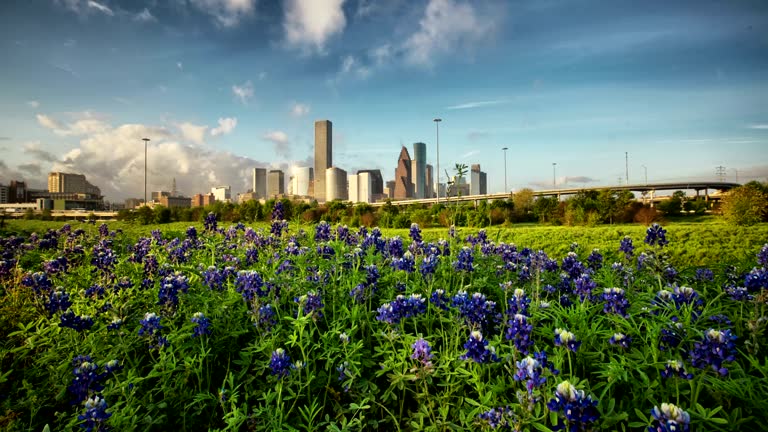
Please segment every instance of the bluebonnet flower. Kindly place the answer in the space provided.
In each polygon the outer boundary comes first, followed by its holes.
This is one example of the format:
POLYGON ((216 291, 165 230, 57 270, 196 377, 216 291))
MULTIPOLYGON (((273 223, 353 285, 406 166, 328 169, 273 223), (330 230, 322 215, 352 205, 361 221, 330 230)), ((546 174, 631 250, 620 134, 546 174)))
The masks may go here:
POLYGON ((453 305, 458 307, 461 315, 469 326, 473 329, 478 329, 487 333, 493 333, 501 320, 501 314, 496 311, 496 303, 487 299, 484 294, 477 292, 472 294, 472 296, 467 296, 466 291, 461 291, 453 298, 453 305))
POLYGON ((645 243, 651 246, 658 245, 660 248, 668 244, 668 240, 666 238, 666 230, 662 228, 659 224, 655 223, 646 230, 645 243))
POLYGON ((764 289, 768 289, 768 269, 763 267, 761 268, 753 268, 744 278, 744 286, 751 292, 755 292, 764 289))
POLYGON ((48 294, 52 290, 53 286, 52 282, 45 273, 41 272, 37 272, 35 273, 28 273, 22 278, 21 283, 24 287, 32 288, 35 294, 39 296, 43 296, 48 294))
POLYGON ((253 247, 250 247, 245 249, 245 261, 246 265, 252 265, 256 263, 258 261, 259 257, 258 249, 253 247))
POLYGON ((70 328, 75 330, 79 332, 90 329, 94 325, 94 321, 90 316, 86 315, 80 316, 76 315, 71 309, 61 314, 60 319, 59 327, 64 328, 70 328))
POLYGON ((78 415, 78 420, 83 421, 83 423, 79 426, 87 432, 104 432, 109 430, 105 425, 106 421, 113 414, 106 412, 108 405, 104 399, 97 395, 95 395, 87 400, 85 403, 85 413, 78 415))
POLYGON ((564 429, 567 423, 567 429, 572 432, 584 430, 588 430, 589 424, 595 422, 599 419, 597 408, 598 401, 593 399, 582 390, 578 390, 567 380, 558 384, 554 397, 547 405, 550 411, 560 413, 561 417, 558 421, 555 429, 564 429), (561 418, 565 416, 565 421, 561 418))
POLYGON ((310 314, 315 321, 318 319, 323 317, 322 310, 324 306, 321 295, 314 290, 293 300, 301 306, 301 315, 306 315, 310 314))
POLYGON ((119 330, 123 324, 123 320, 119 318, 115 318, 107 325, 108 330, 119 330))
POLYGON ((466 242, 471 244, 472 246, 481 245, 488 243, 487 233, 485 229, 480 229, 476 236, 469 235, 466 240, 466 242))
POLYGON ((108 236, 109 232, 108 226, 104 223, 102 223, 98 228, 99 235, 103 238, 108 236))
MULTIPOLYGON (((526 381, 526 387, 528 394, 532 396, 535 389, 542 387, 546 382, 546 377, 543 376, 545 366, 537 359, 531 356, 527 356, 516 363, 517 370, 513 376, 514 381, 526 381)), ((544 358, 546 359, 546 353, 544 358)))
POLYGON ((684 287, 679 287, 675 286, 672 295, 675 305, 678 310, 685 305, 691 305, 695 312, 699 312, 703 307, 704 303, 697 292, 693 288, 682 286, 684 287))
POLYGON ((105 288, 99 284, 94 284, 89 287, 85 292, 85 297, 90 297, 103 298, 105 294, 105 288))
POLYGON ((269 304, 260 306, 257 310, 256 309, 254 326, 266 332, 270 331, 273 326, 277 324, 277 314, 273 307, 269 304))
POLYGON ((330 245, 326 244, 321 244, 323 245, 318 245, 316 248, 316 253, 322 258, 327 260, 331 258, 335 255, 335 250, 330 245))
POLYGON ((218 269, 214 266, 209 266, 206 270, 202 272, 203 284, 210 289, 219 291, 223 290, 228 274, 223 271, 218 269))
POLYGON ((210 324, 211 326, 210 320, 201 312, 196 312, 191 319, 191 322, 197 324, 193 331, 193 337, 197 337, 205 335, 210 335, 211 333, 210 324))
POLYGON ((560 267, 562 271, 566 273, 571 280, 574 280, 581 276, 586 270, 584 266, 578 259, 577 255, 573 252, 569 252, 563 260, 560 267))
POLYGON ((393 269, 407 272, 412 273, 415 269, 415 262, 413 256, 410 251, 406 251, 401 258, 393 258, 391 264, 393 269))
POLYGON ((421 230, 418 224, 416 223, 412 223, 410 227, 409 234, 409 235, 413 242, 418 244, 422 242, 421 230))
POLYGON ((344 242, 348 245, 352 246, 357 244, 357 239, 353 233, 351 233, 347 225, 338 225, 336 229, 336 235, 337 239, 344 242))
POLYGON ((290 369, 292 368, 290 356, 286 353, 284 349, 278 348, 273 352, 271 357, 270 364, 271 373, 281 378, 287 377, 290 373, 290 369))
POLYGON ((52 276, 61 273, 65 273, 68 268, 68 262, 66 257, 61 256, 54 259, 47 261, 43 263, 43 269, 47 274, 52 276))
POLYGON ((554 333, 555 335, 554 342, 556 346, 563 346, 573 352, 576 352, 581 344, 581 342, 577 340, 574 334, 566 330, 560 328, 556 328, 554 333))
POLYGON ((161 285, 158 294, 158 305, 165 306, 174 309, 178 306, 179 300, 178 296, 179 292, 187 293, 189 287, 188 278, 179 272, 177 272, 172 275, 167 276, 161 281, 161 285))
MULTIPOLYGON (((338 379, 339 382, 343 382, 347 380, 352 377, 352 373, 349 369, 349 361, 345 361, 336 368, 337 372, 339 372, 338 379)), ((349 384, 345 384, 342 389, 346 392, 349 391, 349 384)))
POLYGON ((326 221, 322 220, 315 227, 315 233, 314 238, 315 242, 325 242, 331 240, 331 232, 330 225, 326 221))
POLYGON ((420 271, 423 277, 426 278, 431 275, 434 275, 435 272, 439 263, 440 258, 439 254, 428 253, 424 257, 420 265, 420 271))
POLYGON ((533 330, 533 325, 528 322, 528 317, 522 314, 514 314, 508 321, 508 328, 505 336, 507 340, 513 340, 516 349, 524 355, 528 355, 530 348, 532 348, 534 343, 531 338, 533 330))
POLYGON ((634 252, 634 248, 632 240, 629 236, 624 236, 620 243, 619 251, 624 253, 627 260, 631 259, 634 252))
POLYGON ((277 220, 280 221, 285 219, 284 206, 282 202, 283 201, 275 201, 273 209, 271 213, 271 220, 273 221, 277 220))
POLYGON ((159 335, 160 330, 164 327, 160 324, 161 318, 154 313, 149 312, 145 314, 144 318, 140 322, 141 327, 138 332, 139 336, 150 336, 159 335))
POLYGON ((366 274, 366 285, 376 285, 380 277, 380 274, 378 268, 375 264, 371 264, 364 267, 366 274))
POLYGON ((58 288, 57 290, 50 293, 46 307, 48 311, 51 316, 58 312, 66 312, 72 304, 68 293, 61 288, 58 288))
POLYGON ((661 408, 655 405, 651 412, 653 419, 651 426, 647 427, 649 432, 688 432, 690 429, 690 417, 688 413, 675 405, 668 403, 662 403, 661 408))
POLYGON ((661 373, 661 377, 666 378, 674 377, 676 376, 687 380, 691 380, 693 378, 693 374, 687 372, 682 361, 676 360, 668 360, 665 366, 665 369, 661 373))
POLYGON ((673 266, 668 265, 664 268, 663 272, 663 276, 665 280, 669 283, 673 283, 677 278, 679 273, 678 272, 673 266))
POLYGON ((757 260, 758 264, 765 268, 768 267, 768 243, 765 243, 757 255, 757 260))
POLYGON ((717 330, 709 328, 706 332, 702 341, 694 343, 693 349, 691 349, 689 353, 693 366, 703 370, 709 367, 724 377, 729 373, 728 369, 723 366, 723 362, 730 362, 734 361, 736 352, 735 345, 736 336, 731 333, 731 330, 717 330))
POLYGON ((249 302, 253 300, 256 296, 263 297, 267 295, 269 291, 268 289, 264 289, 265 285, 263 280, 259 274, 255 271, 248 270, 238 271, 235 283, 235 287, 245 300, 249 302))
POLYGON ((593 249, 591 253, 587 259, 588 267, 593 270, 598 270, 602 267, 604 258, 602 254, 600 253, 599 249, 593 249))
POLYGON ((193 226, 189 226, 186 230, 185 234, 187 238, 193 241, 197 241, 198 237, 197 229, 193 226))
POLYGON ((605 288, 602 297, 604 304, 603 313, 615 314, 626 318, 628 315, 627 310, 629 306, 629 302, 626 298, 624 289, 614 287, 610 288, 605 288))
POLYGON ((394 258, 401 258, 404 253, 404 249, 402 240, 399 236, 391 237, 387 243, 387 253, 389 257, 394 258))
POLYGON ((597 288, 597 283, 591 279, 591 277, 587 274, 583 274, 577 278, 574 283, 574 294, 578 295, 582 304, 585 300, 592 301, 593 297, 592 291, 597 288))
POLYGON ((204 228, 205 232, 210 233, 214 233, 218 231, 218 227, 217 216, 214 212, 209 212, 207 216, 205 217, 204 222, 204 228))
POLYGON ((632 338, 622 333, 614 333, 609 340, 609 344, 619 346, 624 349, 628 349, 630 345, 632 338))
POLYGON ((651 260, 650 256, 645 253, 646 252, 642 252, 638 255, 637 260, 637 270, 641 270, 645 267, 647 262, 651 260))
POLYGON ((421 363, 421 366, 428 368, 432 366, 432 362, 431 361, 433 357, 431 353, 431 346, 424 338, 420 338, 416 341, 412 345, 413 352, 410 359, 416 360, 421 363))
POLYGON ((700 268, 696 270, 695 279, 698 281, 705 282, 709 282, 714 280, 714 276, 713 271, 707 268, 700 268))
POLYGON ((659 349, 662 351, 670 350, 679 346, 685 335, 685 331, 682 325, 678 320, 677 317, 672 317, 672 322, 663 327, 661 330, 659 345, 659 349))
POLYGON ((468 351, 459 358, 463 360, 471 360, 481 364, 498 361, 498 358, 493 347, 488 347, 488 341, 484 339, 482 333, 476 330, 471 332, 468 340, 463 347, 468 351))
POLYGON ((528 315, 528 310, 531 300, 527 296, 523 289, 518 288, 513 291, 512 297, 507 300, 508 305, 507 314, 511 316, 517 314, 528 315))
POLYGON ((104 367, 105 374, 108 376, 118 371, 123 369, 124 366, 120 364, 118 360, 113 359, 105 364, 104 367))
POLYGON ((474 270, 473 261, 473 252, 471 248, 465 246, 458 252, 457 260, 453 264, 455 271, 464 271, 471 272, 474 270))
POLYGON ((344 332, 342 332, 339 337, 339 339, 342 344, 342 345, 346 345, 349 343, 350 339, 348 335, 344 332))
POLYGON ((732 322, 727 315, 723 314, 717 314, 708 317, 708 321, 710 321, 728 326, 730 326, 733 324, 732 322))
POLYGON ((117 256, 114 251, 110 248, 111 244, 111 240, 101 240, 93 247, 93 251, 91 263, 97 269, 104 275, 111 275, 114 268, 117 262, 117 256))
POLYGON ((364 283, 360 283, 353 288, 348 295, 354 299, 356 303, 362 304, 367 300, 366 291, 366 286, 364 283))
POLYGON ((516 422, 517 418, 512 410, 509 406, 504 407, 499 407, 491 409, 478 415, 479 420, 487 424, 490 429, 509 429, 516 422))
POLYGON ((72 404, 78 404, 85 400, 93 393, 103 390, 103 385, 100 383, 106 378, 107 374, 98 372, 99 367, 89 355, 78 355, 73 358, 72 363, 74 377, 71 384, 67 390, 73 395, 72 404))
POLYGON ((443 289, 436 289, 430 297, 430 303, 436 307, 443 310, 448 310, 448 306, 450 301, 450 299, 447 295, 443 289))
POLYGON ((426 312, 426 300, 419 294, 412 294, 408 297, 399 294, 392 302, 384 303, 381 307, 377 309, 378 315, 376 319, 392 325, 396 325, 403 319, 413 317, 419 314, 426 312))

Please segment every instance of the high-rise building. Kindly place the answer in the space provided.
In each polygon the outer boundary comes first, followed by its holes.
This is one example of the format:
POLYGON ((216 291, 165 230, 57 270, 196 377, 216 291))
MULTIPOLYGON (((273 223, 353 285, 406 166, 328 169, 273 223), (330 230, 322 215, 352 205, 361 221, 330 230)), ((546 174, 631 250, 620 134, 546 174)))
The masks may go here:
POLYGON ((253 171, 252 188, 252 192, 260 199, 266 198, 267 194, 267 170, 264 168, 254 168, 253 171))
POLYGON ((335 200, 348 200, 347 181, 347 175, 346 171, 337 167, 331 167, 326 170, 326 177, 325 181, 326 187, 326 203, 335 200))
POLYGON ((402 146, 400 154, 398 158, 398 165, 395 172, 394 199, 405 199, 413 197, 413 191, 411 167, 411 159, 406 147, 402 146))
POLYGON ((373 196, 372 192, 373 186, 373 177, 370 172, 363 172, 357 174, 358 180, 357 182, 358 186, 357 197, 359 202, 369 203, 373 202, 373 196))
POLYGON ((161 198, 171 196, 171 192, 165 191, 155 191, 151 192, 151 197, 152 201, 160 203, 161 198))
POLYGON ((139 198, 129 198, 125 200, 124 207, 127 209, 132 209, 140 207, 143 203, 143 199, 139 198))
POLYGON ((394 197, 395 183, 397 183, 393 180, 389 181, 387 181, 384 190, 384 194, 386 198, 393 199, 394 197))
POLYGON ((426 177, 426 185, 425 194, 424 198, 435 198, 435 192, 433 176, 433 166, 430 164, 426 164, 426 171, 425 169, 426 177))
POLYGON ((284 174, 282 170, 270 170, 267 175, 267 198, 274 198, 285 193, 285 183, 284 174))
POLYGON ((86 194, 94 196, 101 196, 100 189, 87 181, 85 175, 59 172, 50 172, 48 176, 48 191, 52 193, 77 193, 86 194))
POLYGON ((291 176, 289 182, 289 189, 288 193, 291 195, 305 196, 309 195, 309 189, 314 177, 314 169, 311 167, 293 167, 291 170, 291 176))
POLYGON ((176 207, 187 208, 191 207, 191 200, 189 197, 177 196, 172 196, 164 196, 159 199, 159 204, 168 208, 176 207))
POLYGON ((24 203, 28 201, 28 195, 26 185, 23 181, 12 180, 9 185, 8 190, 8 203, 24 203))
POLYGON ((8 203, 8 200, 9 190, 8 186, 0 184, 0 204, 4 204, 8 203))
POLYGON ((380 195, 384 194, 384 183, 382 175, 381 170, 377 169, 372 169, 370 170, 358 170, 357 173, 358 175, 362 173, 368 173, 371 178, 371 195, 373 196, 380 195))
POLYGON ((227 202, 231 202, 231 187, 228 185, 224 186, 213 187, 210 192, 213 194, 215 201, 227 202))
POLYGON ((315 199, 319 202, 331 201, 326 196, 327 189, 326 184, 326 170, 332 167, 332 123, 328 120, 317 120, 315 125, 314 171, 315 177, 313 188, 315 199))
POLYGON ((470 174, 470 188, 469 195, 482 195, 487 194, 487 174, 480 169, 480 164, 472 164, 470 174))
POLYGON ((191 207, 202 207, 207 206, 215 202, 215 196, 211 193, 206 194, 195 194, 191 199, 191 207))
POLYGON ((350 174, 347 176, 348 182, 348 200, 353 203, 359 202, 359 174, 350 174))
POLYGON ((414 149, 414 158, 412 161, 412 169, 411 171, 413 187, 413 198, 426 198, 426 144, 421 142, 413 143, 414 149))

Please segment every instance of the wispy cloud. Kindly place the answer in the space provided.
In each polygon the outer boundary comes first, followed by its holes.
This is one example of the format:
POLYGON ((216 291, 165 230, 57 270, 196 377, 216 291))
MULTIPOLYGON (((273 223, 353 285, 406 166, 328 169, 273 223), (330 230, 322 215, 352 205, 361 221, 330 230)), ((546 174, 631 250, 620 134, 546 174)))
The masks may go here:
POLYGON ((95 9, 105 14, 110 16, 114 16, 114 12, 108 7, 102 4, 92 0, 88 0, 88 7, 91 8, 95 9))
POLYGON ((279 130, 274 130, 276 131, 271 131, 265 134, 262 138, 273 143, 275 152, 280 156, 287 157, 290 152, 290 144, 289 139, 286 133, 279 130))
POLYGON ((27 106, 28 106, 34 109, 39 108, 40 104, 38 101, 34 100, 31 100, 26 102, 27 106))
POLYGON ((307 104, 300 103, 296 102, 298 103, 294 103, 291 109, 291 115, 294 117, 301 117, 307 115, 310 111, 310 106, 307 104))
POLYGON ((249 80, 241 85, 232 85, 232 91, 236 99, 237 99, 246 106, 249 100, 253 97, 254 91, 252 82, 249 80))
POLYGON ((467 139, 474 142, 483 139, 487 138, 491 135, 487 132, 481 131, 472 131, 467 134, 467 139))
POLYGON ((176 65, 179 70, 182 71, 184 70, 183 63, 181 62, 177 62, 176 65))
POLYGON ((190 4, 199 10, 212 16, 217 24, 223 27, 235 27, 244 19, 252 15, 256 4, 256 0, 190 0, 190 4))
POLYGON ((474 101, 446 107, 445 109, 449 110, 453 110, 470 109, 498 105, 505 104, 511 102, 508 100, 489 100, 487 101, 474 101))
POLYGON ((37 160, 47 162, 53 162, 58 159, 55 155, 47 151, 42 149, 39 142, 28 142, 23 145, 23 149, 24 153, 33 156, 37 160))
POLYGON ((218 127, 211 129, 210 133, 212 136, 225 135, 231 133, 236 127, 238 122, 237 118, 218 118, 218 127))
POLYGON ((753 124, 748 126, 749 129, 768 130, 768 124, 753 124))
POLYGON ((54 66, 53 67, 69 74, 76 78, 79 78, 79 74, 75 71, 69 65, 65 64, 56 63, 52 63, 51 66, 54 66))
POLYGON ((461 155, 461 157, 462 159, 471 157, 480 153, 481 152, 477 150, 473 150, 461 155))
POLYGON ((135 15, 134 16, 134 20, 140 22, 147 23, 157 21, 157 20, 148 9, 149 8, 144 8, 143 10, 135 15))

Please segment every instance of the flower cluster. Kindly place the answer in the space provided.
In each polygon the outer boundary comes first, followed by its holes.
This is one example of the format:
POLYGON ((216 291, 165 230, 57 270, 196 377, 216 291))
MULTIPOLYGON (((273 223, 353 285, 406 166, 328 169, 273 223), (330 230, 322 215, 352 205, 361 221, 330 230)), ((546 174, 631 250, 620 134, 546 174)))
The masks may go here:
POLYGON ((466 323, 473 329, 478 329, 489 334, 495 332, 501 320, 501 314, 496 311, 496 303, 487 299, 485 295, 478 292, 474 293, 469 297, 465 291, 460 291, 452 298, 452 303, 454 307, 458 307, 460 314, 466 323))
POLYGON ((735 345, 736 336, 731 333, 731 330, 721 330, 710 329, 706 332, 703 340, 695 343, 689 353, 693 366, 703 370, 709 367, 723 376, 728 375, 728 369, 723 367, 723 363, 734 361, 736 352, 735 345))
POLYGON ((604 307, 603 309, 604 313, 615 314, 626 318, 628 315, 627 310, 629 306, 629 303, 625 296, 625 292, 622 288, 613 287, 611 288, 605 288, 602 297, 604 302, 604 307))
POLYGON ((420 271, 423 277, 427 278, 426 277, 434 274, 440 261, 440 257, 439 253, 427 253, 421 262, 420 267, 420 271))
POLYGON ((416 223, 412 223, 410 227, 409 234, 409 235, 413 242, 417 244, 422 242, 421 230, 418 224, 416 223))
POLYGON ((143 336, 149 339, 149 344, 150 348, 160 348, 168 344, 167 339, 161 335, 162 326, 160 322, 161 318, 154 313, 149 312, 145 314, 144 319, 140 320, 140 327, 138 332, 139 336, 143 336))
POLYGON ((651 246, 658 245, 660 248, 668 244, 668 240, 666 238, 666 230, 662 228, 659 224, 655 223, 649 227, 646 231, 645 243, 651 246))
POLYGON ((464 271, 471 272, 474 270, 473 261, 473 252, 471 248, 465 246, 458 252, 457 260, 453 264, 455 271, 464 271))
POLYGON ((651 412, 653 419, 651 426, 648 429, 649 432, 688 432, 690 429, 690 418, 689 414, 680 408, 673 404, 667 403, 662 403, 661 408, 655 406, 651 412))
POLYGON ((633 255, 634 251, 634 246, 632 240, 629 236, 625 236, 620 242, 619 251, 624 253, 627 260, 631 259, 633 255))
POLYGON ((695 278, 697 281, 706 282, 710 282, 714 280, 714 274, 711 269, 705 268, 700 268, 698 269, 697 269, 695 274, 695 278))
POLYGON ((430 298, 430 303, 436 307, 443 310, 448 310, 450 299, 443 289, 436 289, 432 294, 430 298))
POLYGON ((578 295, 582 304, 585 300, 592 301, 593 299, 592 291, 597 288, 597 283, 591 279, 591 277, 587 274, 583 274, 577 278, 574 283, 574 294, 578 295))
POLYGON ((211 331, 210 327, 211 323, 209 319, 201 312, 196 312, 191 319, 192 323, 196 324, 196 325, 193 331, 193 337, 199 337, 205 335, 210 335, 211 331))
POLYGON ((84 315, 80 316, 76 315, 72 310, 68 310, 61 314, 59 326, 63 328, 70 328, 75 330, 79 332, 90 329, 94 324, 93 319, 88 315, 84 315))
POLYGON ((57 290, 51 292, 48 298, 48 302, 46 304, 46 308, 51 316, 58 312, 66 312, 72 304, 69 294, 61 288, 57 288, 57 290))
POLYGON ((321 295, 314 290, 293 300, 300 305, 300 315, 311 315, 314 321, 323 317, 322 309, 324 308, 324 304, 321 295))
POLYGON ((597 405, 598 401, 593 399, 582 390, 578 390, 567 380, 558 384, 553 399, 548 402, 547 407, 551 411, 560 413, 561 417, 558 421, 557 429, 562 429, 567 424, 568 431, 575 431, 588 430, 588 425, 597 421, 598 417, 597 405), (565 416, 565 422, 561 418, 565 416))
POLYGON ((560 328, 556 328, 554 332, 555 335, 554 342, 556 346, 563 346, 573 352, 576 352, 581 344, 581 342, 577 340, 574 334, 566 330, 560 328))
POLYGON ((179 305, 179 292, 187 293, 189 288, 189 282, 188 278, 179 272, 175 272, 174 274, 163 277, 158 294, 158 305, 167 307, 173 310, 179 305))
POLYGON ((471 332, 468 341, 463 345, 467 352, 460 357, 463 360, 471 360, 480 364, 498 361, 498 358, 493 347, 488 347, 488 341, 484 339, 481 332, 476 330, 471 332))
POLYGON ((587 259, 587 263, 588 267, 594 271, 596 271, 602 268, 604 258, 602 254, 600 253, 599 249, 593 249, 587 259))
POLYGON ((94 393, 103 390, 103 382, 107 375, 106 373, 100 373, 98 365, 89 355, 78 355, 73 358, 72 363, 74 377, 71 384, 67 390, 73 395, 72 404, 78 404, 85 400, 94 393))
POLYGON ((666 378, 674 377, 676 376, 687 380, 691 380, 693 378, 693 374, 687 372, 682 361, 676 360, 668 360, 665 366, 665 369, 661 373, 661 377, 666 378))
POLYGON ((331 227, 327 222, 323 220, 318 223, 315 227, 315 233, 314 238, 315 242, 326 242, 331 240, 331 227))
POLYGON ((624 349, 628 349, 630 345, 632 338, 622 333, 614 333, 610 339, 609 338, 609 343, 612 345, 618 346, 624 349))
POLYGON ((410 251, 406 251, 401 258, 396 257, 392 259, 391 265, 394 270, 404 271, 410 273, 415 272, 415 261, 413 256, 410 251))
POLYGON ((531 338, 533 330, 533 325, 528 322, 528 317, 522 314, 514 314, 508 321, 507 331, 505 336, 507 340, 513 340, 516 349, 524 355, 528 354, 534 343, 531 338))
POLYGON ((283 378, 289 375, 292 367, 291 362, 290 356, 286 353, 284 349, 278 347, 272 354, 269 366, 272 374, 277 376, 283 378))
POLYGON ((94 396, 85 401, 85 413, 78 415, 78 420, 83 421, 81 428, 85 429, 86 432, 91 432, 93 431, 102 432, 110 430, 105 426, 106 420, 113 414, 106 412, 108 406, 105 400, 99 396, 94 396))
POLYGON ((204 222, 204 230, 209 233, 214 233, 218 231, 217 215, 213 212, 209 212, 207 216, 205 217, 204 222))
MULTIPOLYGON (((516 363, 517 370, 513 377, 514 381, 525 381, 528 394, 533 395, 534 390, 543 386, 546 382, 546 377, 543 376, 544 369, 545 367, 539 359, 531 356, 527 356, 516 363)), ((544 362, 547 362, 545 352, 536 353, 536 357, 540 357, 543 353, 544 362)))
POLYGON ((433 365, 431 361, 433 357, 431 353, 431 346, 424 338, 420 338, 416 341, 412 345, 413 352, 410 358, 419 362, 420 362, 422 367, 429 368, 433 365))
POLYGON ((507 314, 511 316, 517 314, 528 315, 528 310, 531 300, 527 296, 523 289, 518 288, 513 291, 512 297, 507 300, 508 305, 507 314))
POLYGON ((487 424, 490 429, 509 429, 512 424, 516 423, 517 418, 512 410, 509 406, 504 407, 499 407, 491 409, 478 415, 479 420, 487 424))
POLYGON ((392 325, 398 324, 402 319, 412 317, 426 312, 426 300, 419 294, 412 294, 409 296, 399 295, 391 302, 386 303, 377 309, 378 315, 376 319, 392 325))
POLYGON ((265 289, 265 285, 263 280, 259 274, 255 271, 249 270, 238 271, 235 283, 235 289, 242 295, 243 299, 249 302, 253 300, 256 296, 263 297, 268 294, 268 289, 265 289))

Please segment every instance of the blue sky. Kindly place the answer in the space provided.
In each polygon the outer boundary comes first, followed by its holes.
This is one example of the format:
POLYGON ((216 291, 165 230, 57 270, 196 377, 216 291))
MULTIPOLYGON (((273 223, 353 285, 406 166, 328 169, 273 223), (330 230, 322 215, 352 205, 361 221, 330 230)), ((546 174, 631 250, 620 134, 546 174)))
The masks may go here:
POLYGON ((727 166, 728 181, 768 178, 768 4, 763 1, 633 1, 305 0, 8 0, 0 3, 0 48, 4 60, 0 72, 0 183, 19 178, 41 187, 50 169, 84 173, 112 200, 143 194, 143 136, 149 136, 149 188, 168 189, 173 177, 188 195, 229 183, 237 194, 249 185, 248 168, 259 166, 311 165, 314 119, 331 119, 334 124, 334 164, 346 170, 380 167, 385 179, 392 179, 401 143, 427 142, 429 163, 435 161, 435 116, 444 119, 440 126, 440 169, 459 163, 479 163, 488 174, 490 192, 503 191, 503 147, 507 147, 507 182, 510 189, 550 187, 556 161, 558 185, 581 186, 616 184, 624 174, 624 153, 629 152, 630 182, 643 182, 645 164, 649 181, 715 178, 715 166, 727 166))

